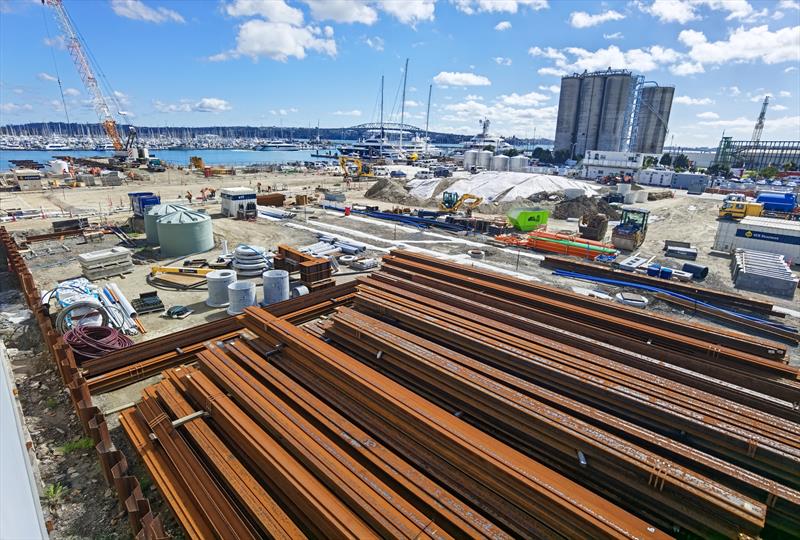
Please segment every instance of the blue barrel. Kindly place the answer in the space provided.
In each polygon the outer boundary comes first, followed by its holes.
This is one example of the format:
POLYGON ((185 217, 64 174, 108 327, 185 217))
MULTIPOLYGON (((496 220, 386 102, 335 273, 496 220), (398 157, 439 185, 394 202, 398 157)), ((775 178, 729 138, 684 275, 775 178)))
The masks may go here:
POLYGON ((661 269, 661 266, 657 264, 653 264, 647 267, 647 275, 653 277, 658 277, 661 269))
POLYGON ((708 268, 709 267, 692 263, 683 263, 682 271, 692 273, 695 279, 701 280, 706 278, 708 274, 708 268))
POLYGON ((660 278, 668 280, 672 278, 673 271, 669 268, 663 267, 660 270, 660 274, 659 276, 660 278))

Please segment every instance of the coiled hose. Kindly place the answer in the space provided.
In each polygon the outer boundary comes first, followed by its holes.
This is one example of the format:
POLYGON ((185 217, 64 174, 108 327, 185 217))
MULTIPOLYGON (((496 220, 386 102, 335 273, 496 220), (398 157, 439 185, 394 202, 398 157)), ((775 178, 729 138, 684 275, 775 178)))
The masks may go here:
MULTIPOLYGON (((100 314, 102 319, 101 325, 108 326, 111 317, 108 311, 103 305, 96 301, 80 301, 71 304, 61 309, 58 313, 55 323, 56 329, 62 334, 66 333, 72 326, 78 326, 70 319, 68 322, 67 317, 75 310, 84 308, 88 308, 100 314)), ((88 314, 83 316, 88 316, 88 314)))
POLYGON ((72 349, 77 361, 101 357, 111 352, 132 346, 133 341, 116 329, 105 326, 78 326, 66 332, 63 336, 64 341, 72 349))

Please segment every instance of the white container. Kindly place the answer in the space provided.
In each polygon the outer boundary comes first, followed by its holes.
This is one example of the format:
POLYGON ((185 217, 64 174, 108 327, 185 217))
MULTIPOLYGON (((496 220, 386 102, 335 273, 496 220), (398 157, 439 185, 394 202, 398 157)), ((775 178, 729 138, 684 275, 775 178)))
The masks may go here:
POLYGON ((478 150, 467 150, 464 154, 464 168, 467 170, 474 166, 476 166, 478 157, 478 150))
POLYGON ((489 170, 491 162, 493 156, 493 152, 487 150, 483 150, 478 153, 477 158, 477 164, 476 162, 477 167, 485 170, 489 170))
POLYGON ((216 270, 206 274, 208 286, 208 297, 205 303, 210 307, 224 307, 229 305, 229 299, 228 286, 236 281, 236 272, 229 270, 216 270))
POLYGON ((501 154, 492 157, 491 162, 491 169, 494 171, 508 171, 510 158, 507 156, 501 154))
POLYGON ((525 170, 528 165, 528 158, 523 155, 518 155, 510 158, 510 170, 514 172, 525 172, 525 170))
POLYGON ((635 192, 636 194, 636 203, 643 203, 648 201, 648 192, 644 190, 642 190, 635 192))
POLYGON ((623 183, 621 184, 617 184, 617 192, 620 194, 624 195, 630 192, 631 192, 631 186, 632 185, 623 183))
POLYGON ((268 305, 290 299, 289 274, 286 270, 268 270, 262 274, 264 294, 263 305, 268 305))
POLYGON ((638 193, 629 191, 624 194, 624 204, 632 204, 636 203, 637 199, 637 194, 638 193))
POLYGON ((732 249, 742 249, 783 255, 790 264, 800 264, 800 222, 781 219, 754 217, 745 217, 738 225, 732 241, 732 249))
POLYGON ((734 236, 739 225, 737 222, 730 220, 718 220, 718 226, 712 250, 729 253, 733 250, 734 236))
POLYGON ((242 313, 246 307, 256 305, 256 295, 255 284, 251 282, 239 281, 235 281, 227 286, 229 305, 227 312, 230 315, 237 315, 242 313))

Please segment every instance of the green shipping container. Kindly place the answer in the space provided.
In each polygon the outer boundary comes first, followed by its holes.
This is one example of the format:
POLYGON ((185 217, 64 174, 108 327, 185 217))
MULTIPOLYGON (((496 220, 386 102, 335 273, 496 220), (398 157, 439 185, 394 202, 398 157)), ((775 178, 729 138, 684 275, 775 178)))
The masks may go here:
POLYGON ((526 208, 519 208, 510 211, 507 216, 512 225, 517 229, 524 232, 533 230, 540 226, 545 225, 548 220, 549 212, 545 210, 526 208))

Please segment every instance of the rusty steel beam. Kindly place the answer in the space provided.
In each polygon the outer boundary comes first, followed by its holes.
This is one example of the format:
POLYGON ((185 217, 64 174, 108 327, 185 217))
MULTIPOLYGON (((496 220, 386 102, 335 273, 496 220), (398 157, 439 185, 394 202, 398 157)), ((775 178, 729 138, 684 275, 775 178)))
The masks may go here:
MULTIPOLYGON (((532 282, 496 273, 492 273, 414 253, 400 250, 383 257, 382 269, 389 271, 393 268, 401 268, 456 279, 455 283, 487 291, 485 280, 490 277, 497 290, 505 289, 511 292, 516 291, 530 300, 547 301, 552 307, 561 306, 567 308, 567 313, 574 315, 601 311, 609 320, 625 320, 651 330, 656 335, 667 335, 677 333, 695 341, 714 344, 720 348, 720 354, 728 350, 759 356, 785 363, 786 348, 779 344, 732 331, 706 326, 693 321, 689 324, 676 318, 651 314, 638 309, 603 300, 591 298, 552 286, 532 282)), ((706 352, 702 346, 699 352, 706 352)))
MULTIPOLYGON (((727 530, 729 536, 734 537, 749 525, 751 533, 757 533, 763 525, 763 505, 751 506, 752 500, 720 487, 716 482, 674 464, 658 454, 636 446, 635 441, 647 441, 656 451, 664 448, 682 454, 690 464, 712 465, 711 477, 729 476, 736 489, 770 504, 767 522, 778 524, 800 511, 800 493, 705 455, 698 451, 603 412, 493 368, 415 335, 347 309, 343 309, 326 324, 326 334, 375 368, 392 374, 396 380, 410 381, 414 388, 435 401, 453 406, 464 413, 464 417, 483 419, 483 425, 495 433, 506 424, 509 438, 539 459, 552 459, 562 451, 564 459, 558 463, 558 470, 571 470, 575 480, 602 493, 626 499, 628 510, 658 516, 666 529, 670 531, 677 522, 701 535, 727 530), (635 475, 623 473, 629 465, 602 477, 585 472, 608 467, 609 457, 606 453, 599 456, 586 448, 587 444, 608 445, 612 454, 617 450, 637 459, 643 459, 641 485, 637 490, 635 475), (559 435, 553 443, 552 437, 537 429, 536 417, 509 421, 515 410, 527 410, 550 419, 555 430, 583 432, 589 438, 563 446, 567 439, 559 435), (651 482, 654 462, 667 486, 659 489, 651 482), (581 466, 576 458, 577 449, 585 452, 586 465, 581 466), (688 497, 700 496, 702 501, 688 502, 685 490, 689 492, 688 497), (605 433, 587 422, 601 425, 611 430, 605 433), (736 523, 743 512, 747 524, 736 523), (614 476, 626 479, 621 483, 614 484, 614 476), (625 439, 618 439, 613 433, 625 434, 625 439), (501 412, 513 403, 515 408, 501 412), (715 514, 722 520, 715 523, 715 514), (723 511, 713 511, 718 505, 723 511), (710 503, 712 507, 700 510, 710 503)), ((800 527, 800 519, 788 522, 800 527)), ((621 463, 612 456, 610 463, 621 463)))
POLYGON ((789 398, 800 398, 800 386, 786 388, 786 393, 753 391, 752 386, 768 386, 764 390, 782 389, 777 383, 769 385, 764 381, 753 384, 756 379, 752 374, 733 373, 731 367, 715 367, 706 361, 672 352, 655 350, 652 346, 612 335, 607 330, 575 324, 553 315, 534 319, 528 311, 513 303, 484 296, 472 298, 467 291, 447 292, 438 287, 433 287, 403 280, 382 273, 375 273, 367 278, 358 278, 363 288, 381 290, 422 305, 434 307, 446 305, 451 312, 465 318, 480 316, 552 340, 567 344, 585 352, 598 354, 607 358, 733 401, 794 422, 800 422, 800 410, 796 404, 780 399, 784 395, 789 398), (740 382, 749 387, 737 386, 740 382))
POLYGON ((768 415, 763 415, 767 421, 763 423, 756 420, 761 413, 738 406, 688 388, 586 353, 568 357, 568 346, 552 345, 558 352, 537 345, 543 338, 531 336, 512 328, 510 333, 502 333, 497 329, 503 326, 496 322, 492 327, 452 317, 447 311, 419 310, 399 306, 393 299, 389 301, 359 296, 355 304, 402 321, 403 325, 430 336, 456 350, 475 355, 505 370, 531 380, 541 381, 565 394, 605 407, 611 407, 617 415, 668 432, 679 430, 687 433, 693 442, 713 452, 723 453, 760 471, 780 477, 791 485, 798 480, 796 470, 800 461, 800 426, 768 415))
MULTIPOLYGON (((431 404, 398 384, 300 329, 257 310, 247 308, 245 323, 250 330, 259 335, 270 345, 283 344, 281 352, 272 359, 284 370, 294 374, 303 371, 318 381, 312 389, 333 403, 343 405, 342 400, 348 400, 347 410, 352 413, 354 408, 362 408, 382 418, 389 425, 402 430, 409 443, 426 446, 435 452, 461 473, 480 479, 485 491, 492 491, 506 501, 506 506, 492 509, 494 518, 500 519, 510 528, 522 527, 518 531, 524 536, 547 532, 575 537, 652 537, 662 535, 659 531, 570 481, 513 450, 431 404)), ((485 501, 488 493, 480 493, 479 497, 485 501)))

